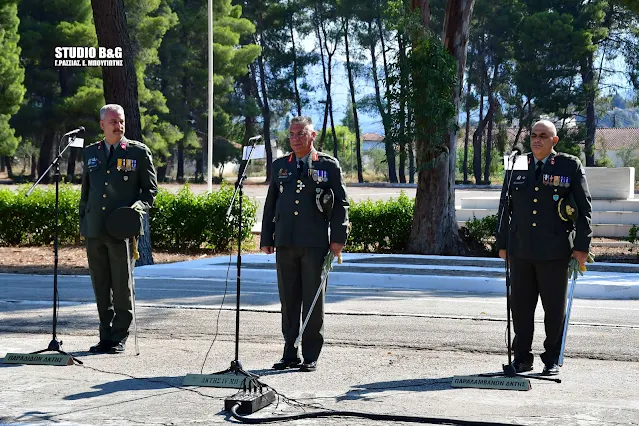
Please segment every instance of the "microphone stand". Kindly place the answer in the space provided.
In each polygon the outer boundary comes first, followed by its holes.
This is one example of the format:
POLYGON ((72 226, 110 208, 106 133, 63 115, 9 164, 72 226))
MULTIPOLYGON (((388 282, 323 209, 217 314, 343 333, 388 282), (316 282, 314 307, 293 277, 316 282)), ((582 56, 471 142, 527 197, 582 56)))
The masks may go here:
POLYGON ((68 137, 66 146, 60 152, 60 140, 57 145, 58 153, 56 157, 39 178, 26 193, 26 196, 29 196, 40 182, 48 173, 51 168, 55 166, 54 178, 55 182, 55 226, 54 249, 54 263, 53 286, 53 310, 52 333, 52 339, 47 348, 31 353, 36 354, 49 351, 54 352, 68 356, 74 361, 79 364, 83 364, 81 361, 61 349, 62 341, 58 339, 56 335, 59 298, 58 291, 58 265, 59 257, 58 253, 59 245, 59 200, 60 160, 66 150, 75 140, 77 136, 77 132, 70 135, 64 135, 68 137))
POLYGON ((236 296, 236 313, 235 336, 235 357, 228 369, 215 374, 233 373, 243 375, 251 379, 259 377, 256 375, 244 370, 239 359, 239 336, 240 314, 241 275, 241 249, 242 235, 243 189, 244 182, 247 178, 246 174, 246 170, 249 164, 259 138, 256 137, 249 149, 246 161, 240 165, 240 169, 238 174, 238 178, 232 198, 226 214, 227 221, 230 221, 235 198, 239 196, 239 210, 238 231, 237 238, 238 252, 236 265, 237 269, 236 296))
MULTIPOLYGON (((553 381, 557 383, 561 383, 561 379, 533 375, 529 375, 517 373, 512 363, 511 317, 511 281, 509 255, 511 229, 507 229, 507 243, 505 265, 506 287, 507 328, 508 364, 502 364, 503 373, 479 374, 483 377, 496 377, 496 376, 533 378, 541 380, 553 381)), ((508 159, 509 163, 506 172, 507 178, 507 182, 504 201, 501 205, 501 210, 498 217, 499 223, 497 232, 498 236, 501 231, 503 215, 508 214, 508 223, 510 223, 511 207, 511 189, 512 177, 516 161, 518 155, 516 154, 508 159)))

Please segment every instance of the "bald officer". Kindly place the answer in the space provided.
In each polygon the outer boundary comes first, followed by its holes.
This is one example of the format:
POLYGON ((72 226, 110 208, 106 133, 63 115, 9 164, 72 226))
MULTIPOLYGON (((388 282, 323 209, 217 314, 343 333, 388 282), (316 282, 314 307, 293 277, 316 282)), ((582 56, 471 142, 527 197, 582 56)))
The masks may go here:
MULTIPOLYGON (((510 189, 511 211, 503 213, 497 240, 500 257, 505 260, 507 249, 510 264, 512 311, 515 336, 513 342, 514 357, 513 366, 517 373, 533 370, 532 348, 535 309, 540 296, 545 314, 544 321, 546 338, 541 358, 544 364, 543 375, 559 375, 558 361, 561 347, 567 297, 568 265, 572 255, 582 266, 586 262, 592 237, 591 216, 591 200, 584 169, 577 157, 556 152, 553 148, 559 140, 554 123, 543 119, 533 125, 530 137, 532 153, 527 154, 528 170, 513 170, 510 189), (571 197, 578 208, 576 220, 568 220, 560 210, 561 203, 565 203, 571 197)), ((504 181, 500 211, 506 206, 505 196, 509 178, 508 174, 504 181)))
POLYGON ((128 258, 125 242, 109 235, 106 229, 106 221, 109 214, 120 207, 132 206, 139 210, 150 209, 157 193, 157 180, 150 150, 144 143, 126 139, 124 135, 125 129, 124 109, 119 105, 109 104, 100 109, 100 124, 105 139, 83 148, 84 169, 79 210, 82 235, 86 238, 86 248, 91 278, 96 300, 100 323, 100 341, 89 349, 92 353, 121 353, 125 351, 125 345, 132 320, 132 304, 129 286, 127 263, 133 261, 128 258))
POLYGON ((272 165, 272 177, 264 208, 261 236, 261 249, 268 254, 276 252, 278 284, 282 315, 282 331, 285 342, 282 359, 272 366, 277 370, 300 367, 300 371, 314 371, 323 345, 324 294, 318 299, 302 337, 303 364, 294 345, 300 329, 301 315, 305 318, 321 283, 320 277, 324 258, 330 248, 336 256, 341 253, 346 241, 348 222, 347 210, 349 205, 338 159, 316 151, 313 145, 316 134, 310 117, 295 117, 290 122, 289 137, 293 153, 275 160, 272 165), (320 211, 322 194, 332 191, 334 195, 333 211, 327 216, 320 211))

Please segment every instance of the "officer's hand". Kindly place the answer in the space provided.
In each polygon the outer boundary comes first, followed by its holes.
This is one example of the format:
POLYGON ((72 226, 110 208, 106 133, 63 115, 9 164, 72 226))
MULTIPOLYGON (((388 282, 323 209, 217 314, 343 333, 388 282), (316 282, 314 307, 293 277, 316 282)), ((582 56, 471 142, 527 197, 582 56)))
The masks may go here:
POLYGON ((336 257, 339 256, 343 249, 345 245, 333 242, 330 245, 330 249, 336 257))
POLYGON ((506 260, 506 250, 504 249, 500 249, 499 252, 499 257, 504 260, 506 260))
POLYGON ((274 251, 274 246, 264 246, 260 248, 264 253, 269 254, 273 254, 275 250, 274 251))
POLYGON ((579 263, 579 265, 584 265, 586 262, 588 258, 588 252, 585 252, 574 250, 572 254, 572 257, 576 259, 579 263))

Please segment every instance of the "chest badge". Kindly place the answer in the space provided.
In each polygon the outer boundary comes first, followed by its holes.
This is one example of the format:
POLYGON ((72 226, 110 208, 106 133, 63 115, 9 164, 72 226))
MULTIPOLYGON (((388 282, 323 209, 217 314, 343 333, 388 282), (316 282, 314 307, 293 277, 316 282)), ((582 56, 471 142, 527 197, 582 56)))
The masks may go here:
POLYGON ((553 200, 556 201, 560 200, 559 199, 559 195, 558 194, 554 194, 553 196, 553 200))
POLYGON ((128 181, 128 178, 130 178, 126 175, 123 177, 124 181, 128 181))
POLYGON ((300 180, 298 180, 297 183, 297 190, 300 191, 305 187, 304 183, 300 180))

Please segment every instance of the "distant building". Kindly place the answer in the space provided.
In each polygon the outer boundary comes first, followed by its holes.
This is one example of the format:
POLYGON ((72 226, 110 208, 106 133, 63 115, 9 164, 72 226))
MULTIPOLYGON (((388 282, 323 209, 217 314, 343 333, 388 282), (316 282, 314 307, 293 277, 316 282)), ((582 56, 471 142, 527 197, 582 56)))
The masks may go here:
POLYGON ((639 158, 639 128, 597 128, 595 135, 595 159, 600 159, 605 155, 610 159, 615 167, 620 167, 624 166, 621 156, 621 154, 630 152, 635 159, 639 158))
POLYGON ((365 133, 361 136, 362 142, 361 148, 362 152, 368 152, 374 149, 385 149, 384 142, 385 136, 375 133, 365 133))

